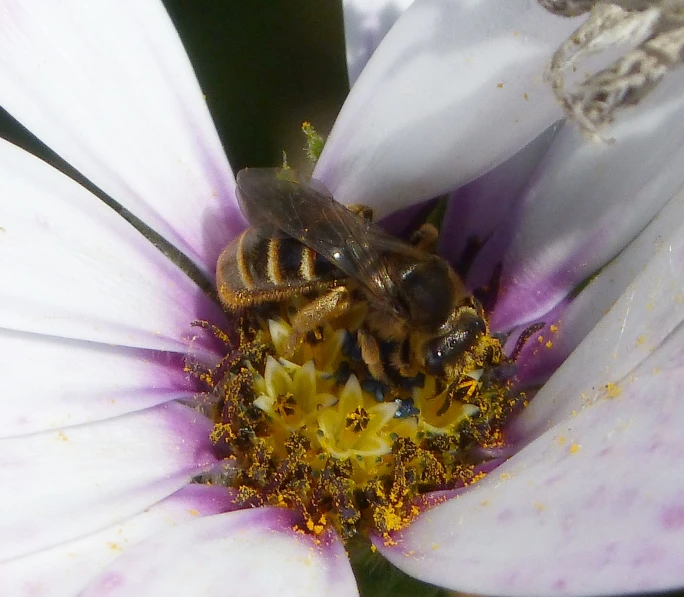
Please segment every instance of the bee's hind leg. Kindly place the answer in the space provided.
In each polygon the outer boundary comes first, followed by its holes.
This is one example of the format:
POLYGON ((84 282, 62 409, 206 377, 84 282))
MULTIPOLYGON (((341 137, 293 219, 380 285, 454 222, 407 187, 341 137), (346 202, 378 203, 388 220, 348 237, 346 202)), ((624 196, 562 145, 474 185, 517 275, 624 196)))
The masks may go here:
POLYGON ((308 304, 293 316, 290 320, 294 332, 288 342, 286 352, 289 357, 294 353, 297 347, 305 338, 307 333, 314 330, 328 320, 341 316, 352 307, 351 294, 346 286, 339 286, 331 289, 308 304))

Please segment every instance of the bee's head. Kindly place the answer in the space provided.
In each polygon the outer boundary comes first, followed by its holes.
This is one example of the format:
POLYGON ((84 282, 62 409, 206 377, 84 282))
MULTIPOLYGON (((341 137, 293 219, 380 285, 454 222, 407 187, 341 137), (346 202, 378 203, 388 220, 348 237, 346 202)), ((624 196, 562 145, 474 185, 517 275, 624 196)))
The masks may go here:
POLYGON ((487 327, 485 322, 475 309, 470 307, 459 307, 448 322, 444 333, 428 341, 424 346, 423 354, 425 361, 425 366, 428 373, 438 376, 443 376, 445 371, 461 360, 465 353, 472 350, 478 342, 487 332, 487 327))

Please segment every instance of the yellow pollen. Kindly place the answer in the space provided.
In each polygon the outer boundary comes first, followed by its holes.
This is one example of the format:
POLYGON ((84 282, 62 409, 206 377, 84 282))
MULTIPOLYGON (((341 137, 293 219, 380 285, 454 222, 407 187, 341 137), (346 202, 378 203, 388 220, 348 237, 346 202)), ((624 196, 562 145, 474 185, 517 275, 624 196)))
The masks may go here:
MULTIPOLYGON (((302 515, 298 530, 318 536, 331 526, 345 539, 373 530, 384 537, 407 526, 419 512, 420 496, 429 491, 456 488, 475 483, 486 475, 474 472, 481 459, 478 449, 501 446, 505 442, 501 428, 520 401, 509 393, 508 383, 499 381, 487 371, 487 352, 502 350, 497 340, 488 339, 477 352, 466 354, 467 372, 450 384, 424 372, 407 386, 383 384, 371 376, 362 360, 354 357, 348 346, 365 316, 365 309, 353 309, 338 320, 325 323, 293 346, 290 318, 306 302, 300 297, 283 306, 268 319, 246 318, 240 330, 240 344, 212 371, 192 364, 186 369, 210 387, 206 404, 212 406, 215 423, 210 438, 226 457, 220 477, 209 480, 237 488, 237 502, 247 507, 270 505, 293 509, 302 515)), ((216 332, 216 337, 227 339, 229 335, 216 332)))
POLYGON ((366 429, 370 420, 370 416, 364 408, 360 407, 346 417, 346 428, 356 433, 357 433, 366 429))
POLYGON ((621 388, 615 384, 610 382, 605 385, 605 391, 606 389, 605 396, 608 398, 615 398, 621 395, 621 388))

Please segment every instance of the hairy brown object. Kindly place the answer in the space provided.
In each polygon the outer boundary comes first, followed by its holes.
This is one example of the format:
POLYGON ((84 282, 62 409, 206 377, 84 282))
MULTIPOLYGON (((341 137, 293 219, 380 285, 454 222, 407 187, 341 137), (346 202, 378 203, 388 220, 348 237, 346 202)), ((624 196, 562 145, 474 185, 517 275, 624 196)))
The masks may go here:
POLYGON ((554 91, 568 117, 586 133, 594 135, 604 126, 613 121, 617 112, 623 108, 639 104, 662 80, 666 74, 684 62, 684 0, 551 0, 538 0, 544 8, 562 16, 573 16, 590 11, 589 17, 555 53, 549 66, 547 75, 554 91), (565 75, 569 69, 576 67, 581 59, 619 45, 627 46, 625 52, 608 66, 568 89, 565 85, 565 75))

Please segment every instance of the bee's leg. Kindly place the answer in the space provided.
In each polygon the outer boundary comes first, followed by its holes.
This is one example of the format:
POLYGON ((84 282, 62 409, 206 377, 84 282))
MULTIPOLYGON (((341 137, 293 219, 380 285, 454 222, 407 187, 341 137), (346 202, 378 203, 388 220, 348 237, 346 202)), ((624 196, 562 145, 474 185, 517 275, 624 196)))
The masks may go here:
POLYGON ((446 413, 454 402, 456 400, 464 402, 469 402, 479 387, 479 382, 471 378, 467 378, 451 386, 448 392, 444 403, 438 410, 436 414, 440 416, 446 413))
POLYGON ((352 305, 351 295, 347 287, 340 286, 333 288, 304 307, 291 318, 293 333, 289 341, 286 352, 291 355, 309 331, 313 330, 326 321, 340 316, 347 312, 352 305))
POLYGON ((428 223, 424 223, 411 237, 410 241, 413 246, 421 250, 432 253, 436 252, 439 233, 438 229, 432 224, 428 223))
POLYGON ((408 339, 404 339, 402 342, 398 343, 396 347, 390 354, 390 363, 392 366, 401 376, 410 378, 418 375, 419 370, 415 363, 411 363, 412 359, 410 343, 408 339))
POLYGON ((362 358, 368 369, 372 377, 380 381, 387 383, 389 382, 382 360, 382 356, 379 344, 375 337, 365 326, 361 326, 357 333, 357 339, 362 358))
POLYGON ((362 204, 351 204, 347 206, 347 209, 356 215, 361 217, 368 222, 371 223, 374 215, 373 208, 362 204))

